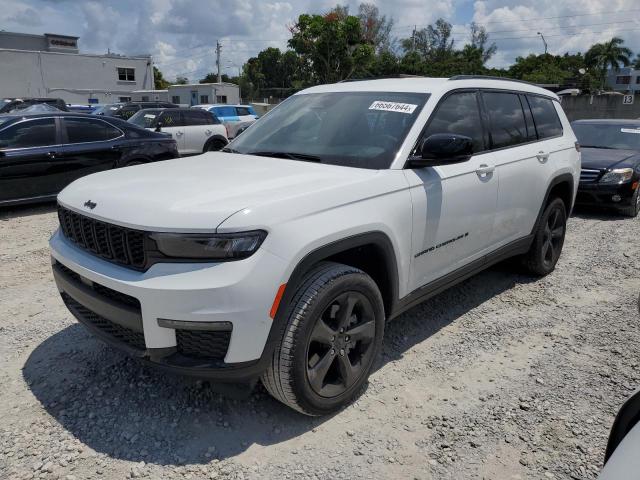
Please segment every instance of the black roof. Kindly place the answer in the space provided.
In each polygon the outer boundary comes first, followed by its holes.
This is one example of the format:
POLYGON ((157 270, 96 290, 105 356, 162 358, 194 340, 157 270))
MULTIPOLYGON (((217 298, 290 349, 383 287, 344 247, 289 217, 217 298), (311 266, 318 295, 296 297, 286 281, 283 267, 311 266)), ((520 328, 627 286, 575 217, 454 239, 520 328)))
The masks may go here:
POLYGON ((636 127, 640 128, 640 119, 583 119, 570 122, 573 124, 593 124, 616 125, 632 125, 636 127))

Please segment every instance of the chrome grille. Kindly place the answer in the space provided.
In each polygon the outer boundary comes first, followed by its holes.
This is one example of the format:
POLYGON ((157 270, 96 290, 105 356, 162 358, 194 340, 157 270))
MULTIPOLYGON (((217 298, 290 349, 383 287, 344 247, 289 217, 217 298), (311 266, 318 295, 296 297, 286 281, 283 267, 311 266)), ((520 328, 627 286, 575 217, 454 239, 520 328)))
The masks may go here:
POLYGON ((586 183, 593 182, 597 181, 601 174, 601 170, 589 169, 582 169, 581 171, 580 178, 580 182, 582 183, 586 183))

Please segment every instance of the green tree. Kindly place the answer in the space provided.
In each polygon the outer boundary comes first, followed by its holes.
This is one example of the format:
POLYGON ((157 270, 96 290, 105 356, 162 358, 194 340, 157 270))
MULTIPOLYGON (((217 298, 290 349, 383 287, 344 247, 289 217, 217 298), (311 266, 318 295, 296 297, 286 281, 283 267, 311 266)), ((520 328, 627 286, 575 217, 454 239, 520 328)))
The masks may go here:
POLYGON ((391 48, 391 32, 394 22, 392 18, 388 18, 384 15, 380 15, 379 9, 376 5, 369 3, 361 3, 359 6, 358 16, 361 26, 363 40, 373 46, 377 53, 390 50, 391 48))
POLYGON ((621 65, 626 66, 630 66, 632 51, 628 48, 623 46, 624 40, 618 37, 614 37, 607 42, 594 44, 585 54, 585 61, 588 67, 594 70, 598 73, 601 87, 604 89, 608 67, 615 71, 619 71, 621 65))
POLYGON ((470 46, 480 53, 481 59, 483 65, 496 53, 497 49, 495 42, 489 44, 489 36, 484 27, 478 25, 474 22, 470 23, 471 39, 470 46))
POLYGON ((640 69, 640 53, 638 53, 635 60, 634 61, 634 68, 636 69, 640 69))
POLYGON ((157 90, 162 90, 167 89, 170 84, 170 82, 164 79, 162 72, 155 66, 153 67, 154 81, 154 88, 157 90))
MULTIPOLYGON (((217 83, 217 73, 211 72, 206 74, 203 78, 199 80, 199 84, 210 83, 217 83)), ((221 81, 228 83, 238 83, 238 77, 231 77, 228 75, 223 73, 221 76, 221 81)))
POLYGON ((366 74, 374 59, 374 48, 363 39, 359 17, 345 15, 334 10, 325 15, 300 15, 295 25, 291 27, 292 38, 288 42, 289 47, 301 57, 302 62, 310 67, 313 76, 313 80, 319 83, 331 83, 355 76, 366 74))
POLYGON ((189 81, 187 77, 183 76, 177 76, 175 82, 176 85, 185 85, 189 83, 189 81))

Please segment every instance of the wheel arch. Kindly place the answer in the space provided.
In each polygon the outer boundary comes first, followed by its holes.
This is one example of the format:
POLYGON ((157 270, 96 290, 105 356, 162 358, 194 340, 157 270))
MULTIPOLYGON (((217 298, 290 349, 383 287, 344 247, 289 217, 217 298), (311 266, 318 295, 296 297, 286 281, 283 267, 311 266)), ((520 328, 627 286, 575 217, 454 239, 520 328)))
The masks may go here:
POLYGON ((228 139, 226 138, 222 135, 218 134, 215 134, 208 139, 207 140, 203 146, 203 151, 207 152, 207 146, 214 142, 215 141, 219 141, 226 145, 229 143, 228 139))
POLYGON ((539 223, 545 209, 550 199, 558 197, 564 202, 568 218, 573 207, 574 197, 574 178, 572 174, 568 173, 563 173, 553 178, 547 188, 544 199, 541 205, 534 225, 532 230, 532 234, 534 233, 539 223))

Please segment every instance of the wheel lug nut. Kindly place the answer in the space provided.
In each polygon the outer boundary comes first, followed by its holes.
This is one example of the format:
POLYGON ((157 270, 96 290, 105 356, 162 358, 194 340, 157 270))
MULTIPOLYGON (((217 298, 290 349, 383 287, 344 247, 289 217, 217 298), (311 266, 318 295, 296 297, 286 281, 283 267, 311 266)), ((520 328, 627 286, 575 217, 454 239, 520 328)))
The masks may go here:
POLYGON ((335 341, 335 336, 332 336, 331 339, 331 341, 335 341))
POLYGON ((344 328, 340 328, 339 332, 342 333, 344 332, 344 328))
POLYGON ((349 341, 350 337, 348 335, 346 336, 345 337, 345 341, 349 341))
POLYGON ((331 349, 331 355, 335 355, 335 350, 333 349, 331 349))
POLYGON ((345 350, 343 349, 340 350, 340 355, 343 356, 344 356, 345 352, 345 350))

